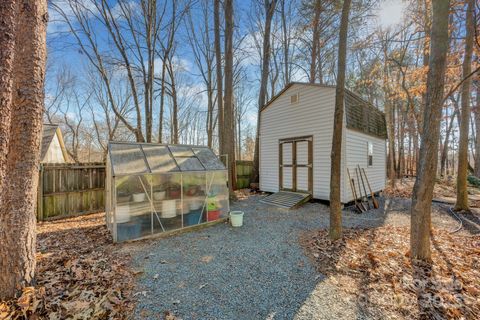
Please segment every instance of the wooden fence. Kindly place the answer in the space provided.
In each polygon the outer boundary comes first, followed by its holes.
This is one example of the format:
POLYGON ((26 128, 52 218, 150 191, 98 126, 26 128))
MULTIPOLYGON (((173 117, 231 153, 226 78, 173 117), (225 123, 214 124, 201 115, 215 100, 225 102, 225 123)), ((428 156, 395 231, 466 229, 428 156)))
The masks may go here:
MULTIPOLYGON (((105 207, 105 163, 86 163, 84 164, 42 164, 40 168, 39 177, 39 187, 37 199, 37 218, 39 221, 59 218, 69 217, 78 215, 104 211, 105 207)), ((250 181, 253 168, 253 161, 236 161, 237 185, 238 189, 250 187, 250 181)))
POLYGON ((251 177, 253 169, 253 161, 236 160, 237 189, 248 188, 249 188, 251 180, 251 177))
POLYGON ((53 218, 57 218, 104 211, 105 205, 104 193, 105 179, 105 163, 89 163, 87 164, 42 164, 40 168, 39 177, 39 187, 37 199, 37 220, 47 220, 53 218))

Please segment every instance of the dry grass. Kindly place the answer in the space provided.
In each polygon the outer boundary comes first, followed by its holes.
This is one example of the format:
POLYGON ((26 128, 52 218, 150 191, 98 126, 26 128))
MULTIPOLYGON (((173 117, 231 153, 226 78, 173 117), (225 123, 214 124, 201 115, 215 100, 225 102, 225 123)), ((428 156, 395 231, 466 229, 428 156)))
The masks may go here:
POLYGON ((385 227, 365 230, 357 229, 346 229, 342 240, 330 242, 327 231, 323 230, 306 233, 300 238, 306 253, 313 261, 319 272, 324 274, 341 289, 356 299, 358 307, 373 318, 440 319, 480 319, 480 237, 456 236, 442 230, 433 231, 432 252, 433 260, 431 264, 417 262, 412 265, 408 250, 409 246, 409 229, 404 227, 385 227))
POLYGON ((128 266, 130 258, 127 254, 120 251, 120 246, 112 244, 111 236, 106 228, 104 214, 97 214, 69 219, 39 223, 37 229, 37 257, 36 286, 24 289, 22 296, 16 300, 0 303, 0 319, 37 319, 41 318, 56 319, 74 318, 78 319, 104 319, 109 318, 120 319, 127 318, 133 308, 131 297, 134 277, 128 266))

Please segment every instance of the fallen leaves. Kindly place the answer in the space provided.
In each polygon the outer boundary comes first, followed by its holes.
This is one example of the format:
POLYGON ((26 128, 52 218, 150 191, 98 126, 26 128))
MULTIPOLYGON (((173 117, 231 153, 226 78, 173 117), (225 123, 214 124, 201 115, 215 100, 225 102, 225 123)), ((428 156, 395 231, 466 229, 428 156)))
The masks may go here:
POLYGON ((412 263, 408 255, 409 243, 409 228, 388 226, 375 229, 345 229, 343 239, 332 242, 328 237, 328 231, 323 230, 306 233, 300 238, 306 253, 314 262, 320 273, 327 275, 329 280, 345 292, 356 296, 357 302, 361 309, 373 318, 404 318, 413 319, 417 318, 450 319, 480 319, 480 251, 480 237, 469 237, 454 235, 442 230, 434 230, 432 241, 432 265, 419 262, 412 263))
POLYGON ((133 309, 132 294, 134 275, 128 266, 130 259, 129 255, 119 250, 121 246, 113 244, 110 234, 106 228, 104 214, 96 214, 63 220, 39 223, 37 227, 37 255, 36 286, 25 288, 22 294, 18 299, 0 303, 0 319, 40 319, 45 318, 52 319, 122 319, 127 318, 133 309))
MULTIPOLYGON (((415 180, 414 178, 405 178, 397 181, 393 187, 391 185, 388 181, 386 188, 382 191, 385 195, 390 197, 407 198, 412 198, 412 192, 415 180)), ((434 188, 434 199, 448 199, 448 201, 455 202, 456 194, 456 185, 454 180, 450 178, 448 178, 441 180, 437 181, 434 188)), ((471 207, 480 207, 480 190, 472 186, 468 186, 469 199, 469 203, 471 207)))

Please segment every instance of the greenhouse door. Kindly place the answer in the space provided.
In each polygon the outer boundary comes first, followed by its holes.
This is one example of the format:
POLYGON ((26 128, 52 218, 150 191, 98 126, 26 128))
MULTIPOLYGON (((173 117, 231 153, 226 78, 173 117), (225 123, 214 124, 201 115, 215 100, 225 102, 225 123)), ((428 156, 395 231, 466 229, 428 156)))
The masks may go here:
POLYGON ((280 190, 298 192, 313 193, 313 140, 311 136, 303 137, 284 139, 279 141, 279 186, 280 190))

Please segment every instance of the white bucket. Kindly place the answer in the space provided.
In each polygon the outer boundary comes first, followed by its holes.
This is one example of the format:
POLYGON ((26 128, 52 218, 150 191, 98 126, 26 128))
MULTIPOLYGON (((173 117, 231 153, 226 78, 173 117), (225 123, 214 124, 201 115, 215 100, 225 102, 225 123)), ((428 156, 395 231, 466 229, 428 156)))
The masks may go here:
POLYGON ((135 193, 137 194, 133 194, 133 201, 136 202, 142 202, 146 200, 146 196, 145 193, 135 193))
POLYGON ((175 200, 164 200, 162 203, 161 219, 162 218, 172 218, 176 216, 177 206, 177 201, 175 200))
POLYGON ((232 226, 235 227, 241 227, 243 224, 243 218, 244 212, 242 211, 234 211, 230 212, 230 221, 232 226))
POLYGON ((130 208, 128 204, 124 205, 118 206, 117 205, 115 215, 116 223, 125 223, 130 221, 130 216, 131 218, 130 212, 130 208))

